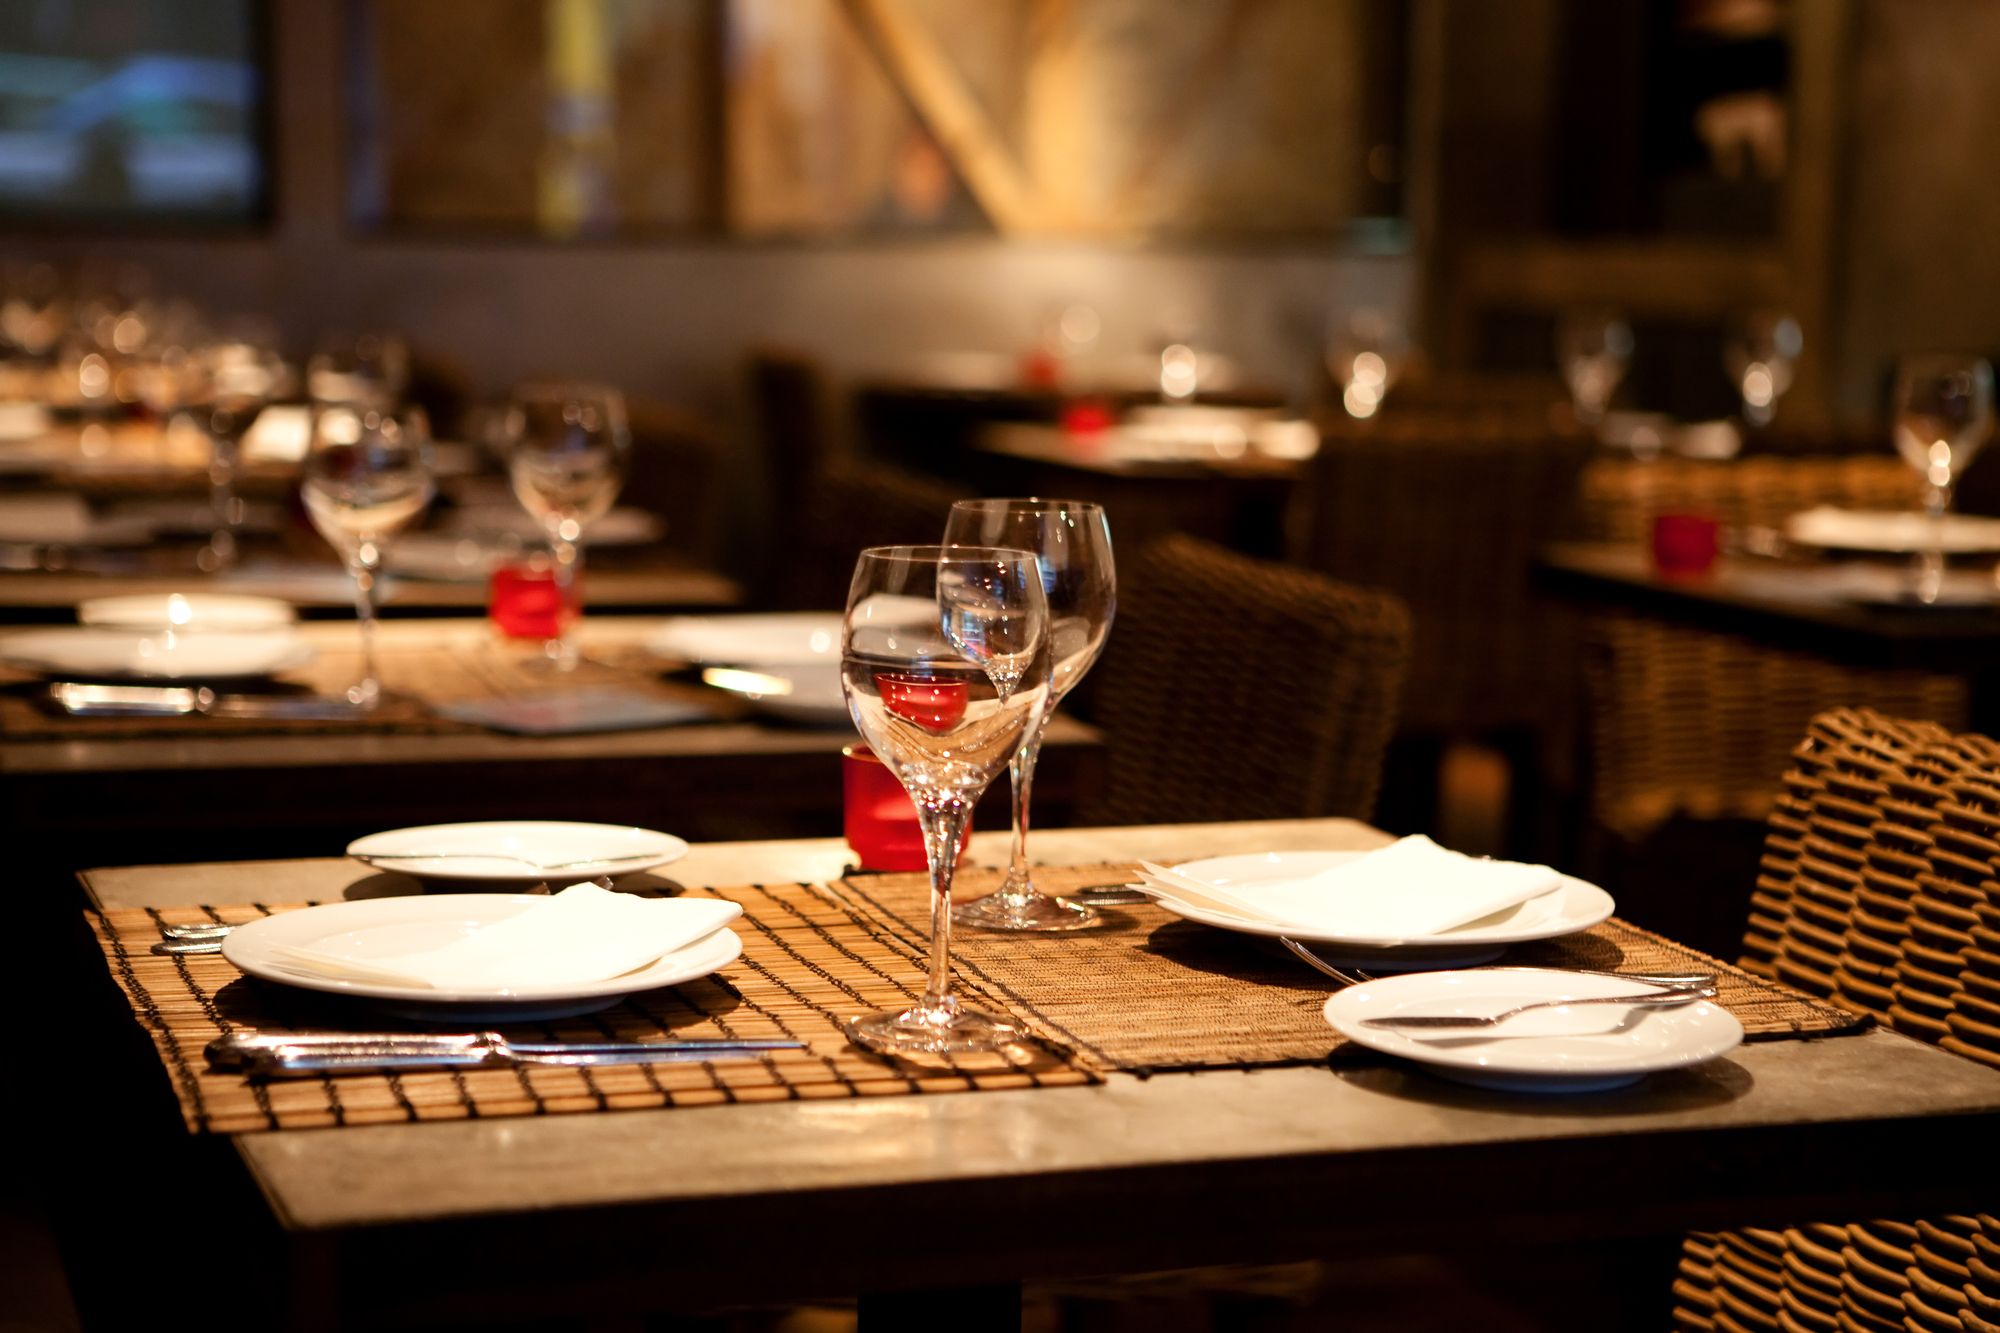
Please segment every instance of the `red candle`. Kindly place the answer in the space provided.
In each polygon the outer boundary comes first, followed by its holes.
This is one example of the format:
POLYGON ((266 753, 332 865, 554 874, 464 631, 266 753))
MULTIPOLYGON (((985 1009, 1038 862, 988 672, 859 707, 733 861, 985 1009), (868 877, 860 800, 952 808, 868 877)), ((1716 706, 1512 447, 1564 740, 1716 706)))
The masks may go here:
POLYGON ((1661 575, 1672 578, 1696 577, 1707 573, 1715 563, 1719 546, 1719 523, 1713 516, 1690 513, 1664 513, 1655 517, 1652 530, 1652 552, 1656 568, 1661 575))
POLYGON ((554 569, 544 566, 523 564, 506 566, 495 570, 490 581, 489 614, 496 627, 509 638, 554 639, 561 635, 563 623, 577 614, 581 603, 580 580, 571 586, 569 598, 564 599, 557 589, 554 569))
MULTIPOLYGON (((857 744, 842 748, 844 838, 864 871, 919 871, 929 868, 923 835, 914 803, 894 773, 865 745, 857 744)), ((968 820, 965 841, 961 842, 959 860, 963 862, 969 842, 970 824, 968 820)))

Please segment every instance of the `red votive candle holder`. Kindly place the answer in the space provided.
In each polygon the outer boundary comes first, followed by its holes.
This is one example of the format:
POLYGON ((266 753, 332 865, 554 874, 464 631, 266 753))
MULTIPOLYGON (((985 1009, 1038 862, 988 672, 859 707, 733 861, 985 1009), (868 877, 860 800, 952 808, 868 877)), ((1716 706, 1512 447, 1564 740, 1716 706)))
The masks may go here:
POLYGON ((1095 439, 1108 430, 1113 423, 1112 412, 1106 404, 1094 399, 1082 399, 1065 404, 1061 416, 1061 427, 1069 436, 1095 439))
MULTIPOLYGON (((844 837, 864 871, 920 871, 929 868, 922 830, 913 800, 896 776, 864 743, 842 748, 844 837)), ((958 859, 962 864, 969 846, 971 828, 968 820, 958 859)))
POLYGON ((580 580, 572 586, 566 600, 559 591, 553 566, 547 562, 528 562, 502 566, 492 573, 489 591, 489 616, 500 632, 508 638, 549 640, 560 637, 565 623, 578 615, 581 602, 580 580))
POLYGON ((1719 523, 1713 516, 1689 513, 1663 513, 1654 518, 1652 530, 1652 551, 1655 567, 1661 575, 1672 578, 1697 577, 1710 571, 1715 563, 1719 548, 1719 523))

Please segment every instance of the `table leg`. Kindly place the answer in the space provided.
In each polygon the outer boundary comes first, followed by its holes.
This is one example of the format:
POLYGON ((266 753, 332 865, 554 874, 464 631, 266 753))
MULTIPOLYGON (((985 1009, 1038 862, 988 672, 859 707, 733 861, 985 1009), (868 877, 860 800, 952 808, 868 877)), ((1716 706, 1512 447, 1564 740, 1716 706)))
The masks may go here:
POLYGON ((1022 1308, 1021 1289, 1015 1282, 994 1285, 861 1295, 858 1307, 858 1333, 935 1333, 946 1326, 954 1333, 1020 1333, 1022 1308))

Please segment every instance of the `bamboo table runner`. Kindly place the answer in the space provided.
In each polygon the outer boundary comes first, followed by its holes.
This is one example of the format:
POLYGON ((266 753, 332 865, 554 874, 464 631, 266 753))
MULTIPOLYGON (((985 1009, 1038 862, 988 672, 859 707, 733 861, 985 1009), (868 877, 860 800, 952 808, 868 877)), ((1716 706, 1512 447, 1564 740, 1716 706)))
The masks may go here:
MULTIPOLYGON (((959 931, 954 940, 955 985, 967 1003, 1010 1017, 1038 1040, 1014 1052, 917 1066, 873 1056, 849 1046, 839 1024, 853 1014, 907 1004, 920 992, 927 948, 928 884, 923 874, 852 877, 828 885, 776 884, 685 892, 741 902, 743 956, 708 979, 637 995, 597 1015, 512 1030, 520 1038, 790 1037, 808 1042, 805 1050, 713 1064, 325 1077, 257 1082, 206 1068, 202 1047, 233 1030, 332 1030, 396 1026, 367 1008, 334 997, 252 982, 219 956, 163 957, 149 953, 163 925, 208 920, 244 922, 283 908, 257 904, 181 909, 118 909, 88 914, 108 965, 164 1063, 190 1130, 218 1132, 767 1101, 1079 1085, 1116 1073, 1156 1073, 1319 1063, 1344 1044, 1320 1016, 1330 982, 1265 942, 1185 922, 1150 904, 1111 908, 1104 929, 1042 937, 959 931)), ((1578 936, 1509 950, 1508 962, 1643 971, 1710 970, 1719 977, 1720 1004, 1737 1015, 1752 1039, 1823 1036, 1861 1030, 1869 1020, 1614 919, 1578 936)), ((1042 887, 1057 892, 1129 879, 1132 865, 1039 870, 1042 887)), ((979 870, 961 877, 967 896, 994 888, 1000 872, 979 870)))
MULTIPOLYGON (((717 691, 655 679, 666 664, 637 651, 598 650, 559 680, 540 667, 530 648, 498 644, 480 630, 469 633, 457 626, 430 633, 384 635, 378 642, 379 675, 390 697, 373 713, 338 719, 221 718, 197 716, 75 718, 36 702, 41 684, 0 668, 0 736, 21 740, 58 740, 123 737, 144 738, 269 734, 351 734, 374 733, 448 735, 481 734, 486 729, 437 715, 433 707, 456 702, 527 698, 551 692, 611 687, 646 692, 679 702, 697 702, 720 718, 741 710, 717 691)), ((279 691, 338 697, 358 678, 362 664, 356 628, 338 624, 329 633, 314 625, 317 653, 312 663, 278 677, 279 691)))
MULTIPOLYGON (((1151 903, 1105 909, 1106 928, 1051 937, 966 931, 953 937, 957 975, 1002 997, 1037 1037, 1071 1051, 1094 1072, 1150 1073, 1322 1062, 1343 1040, 1327 1026, 1321 1010, 1334 984, 1270 941, 1184 921, 1151 903)), ((1826 1035, 1862 1030, 1871 1020, 1787 987, 1765 980, 1615 918, 1581 935, 1508 949, 1503 961, 1512 964, 1660 973, 1710 970, 1718 976, 1719 1004, 1738 1016, 1751 1040, 1826 1035)), ((883 875, 844 879, 832 888, 874 933, 899 937, 908 947, 928 930, 928 882, 923 875, 883 875)), ((1037 885, 1054 894, 1137 877, 1136 866, 1037 869, 1037 885)))

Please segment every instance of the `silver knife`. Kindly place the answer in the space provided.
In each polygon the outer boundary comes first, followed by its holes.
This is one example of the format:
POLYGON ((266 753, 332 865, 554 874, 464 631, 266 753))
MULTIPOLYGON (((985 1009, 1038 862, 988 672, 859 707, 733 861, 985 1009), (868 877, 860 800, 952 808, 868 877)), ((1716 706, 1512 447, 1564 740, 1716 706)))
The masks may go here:
POLYGON ((239 694, 220 694, 206 686, 119 685, 56 681, 48 687, 48 696, 65 712, 74 716, 176 716, 194 714, 219 717, 330 720, 362 716, 365 711, 344 699, 319 696, 239 694))
POLYGON ((804 1049, 805 1042, 786 1039, 707 1039, 644 1041, 511 1042, 496 1032, 431 1034, 411 1033, 269 1034, 238 1032, 215 1039, 205 1049, 210 1065, 219 1070, 263 1077, 288 1077, 332 1073, 395 1072, 525 1066, 569 1067, 686 1062, 752 1057, 772 1051, 804 1049))

